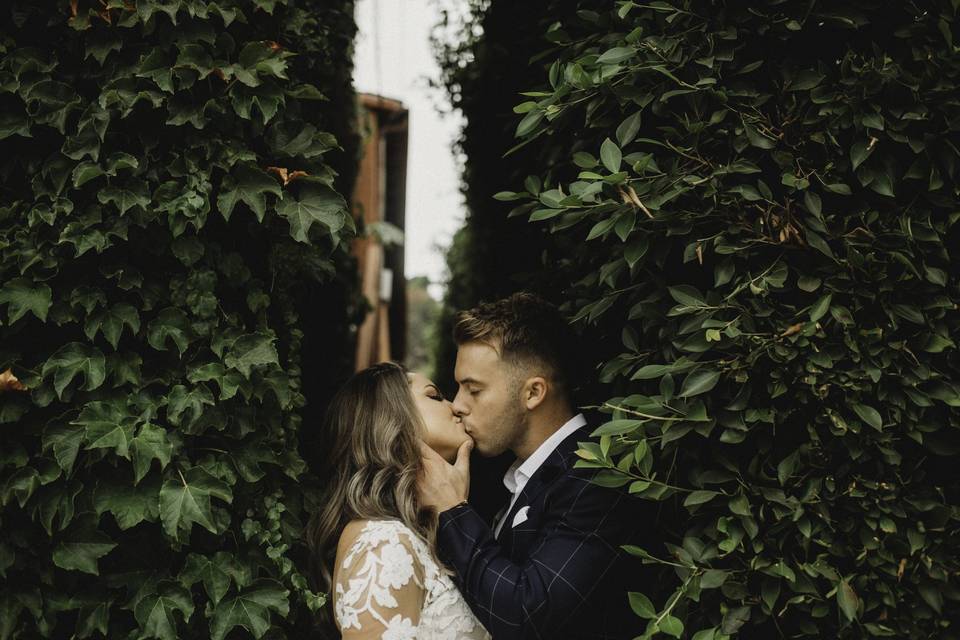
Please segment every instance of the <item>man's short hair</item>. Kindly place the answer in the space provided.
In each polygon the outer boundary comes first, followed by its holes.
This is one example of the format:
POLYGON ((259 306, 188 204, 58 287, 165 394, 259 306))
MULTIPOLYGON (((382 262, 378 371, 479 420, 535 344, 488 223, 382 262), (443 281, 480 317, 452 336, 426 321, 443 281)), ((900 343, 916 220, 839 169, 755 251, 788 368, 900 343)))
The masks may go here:
POLYGON ((561 394, 569 399, 573 386, 574 364, 573 351, 575 337, 570 326, 560 313, 557 307, 536 295, 528 292, 518 292, 506 298, 492 302, 483 302, 471 309, 459 312, 456 317, 453 332, 453 338, 458 346, 468 342, 481 341, 497 348, 501 359, 513 364, 538 364, 544 367, 552 382, 561 388, 561 394))

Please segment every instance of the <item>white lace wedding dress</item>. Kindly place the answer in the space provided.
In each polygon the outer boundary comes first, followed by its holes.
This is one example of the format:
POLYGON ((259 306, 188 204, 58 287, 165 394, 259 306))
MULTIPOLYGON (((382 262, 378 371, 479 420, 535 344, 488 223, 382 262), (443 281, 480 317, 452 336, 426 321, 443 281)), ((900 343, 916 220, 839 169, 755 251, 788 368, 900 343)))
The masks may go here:
POLYGON ((336 621, 345 637, 365 638, 380 638, 387 640, 490 640, 490 636, 471 611, 450 577, 432 558, 426 543, 399 520, 370 520, 365 523, 361 531, 345 552, 337 572, 334 597, 334 612, 336 621))

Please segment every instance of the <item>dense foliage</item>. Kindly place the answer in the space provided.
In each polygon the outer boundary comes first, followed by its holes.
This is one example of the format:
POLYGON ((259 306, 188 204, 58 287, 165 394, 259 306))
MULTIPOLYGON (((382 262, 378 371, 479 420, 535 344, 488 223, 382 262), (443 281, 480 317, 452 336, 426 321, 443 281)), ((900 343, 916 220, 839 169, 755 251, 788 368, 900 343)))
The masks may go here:
POLYGON ((350 362, 348 330, 354 312, 353 268, 344 243, 354 227, 344 199, 352 174, 338 178, 333 167, 354 165, 350 46, 354 31, 352 1, 272 0, 67 0, 4 3, 0 26, 0 372, 9 366, 28 390, 0 393, 0 638, 69 637, 151 638, 310 637, 311 612, 324 602, 304 577, 301 536, 310 477, 296 449, 306 396, 302 383, 301 365, 333 369, 350 362), (338 331, 305 333, 304 318, 321 316, 338 331))
MULTIPOLYGON (((659 1, 648 3, 620 1, 551 22, 523 96, 514 101, 516 136, 538 150, 525 179, 504 184, 497 198, 516 205, 512 213, 553 232, 544 265, 568 284, 553 291, 594 348, 610 421, 598 429, 600 442, 580 450, 583 465, 609 467, 604 481, 629 488, 641 503, 659 505, 652 528, 661 543, 629 551, 662 568, 662 579, 629 596, 639 617, 638 634, 647 637, 835 637, 960 638, 954 613, 960 601, 960 475, 960 359, 958 353, 960 149, 960 55, 957 48, 958 2, 886 3, 864 0, 827 3, 785 2, 659 1)), ((571 3, 542 2, 545 17, 571 3)), ((486 44, 510 49, 508 40, 486 44)))

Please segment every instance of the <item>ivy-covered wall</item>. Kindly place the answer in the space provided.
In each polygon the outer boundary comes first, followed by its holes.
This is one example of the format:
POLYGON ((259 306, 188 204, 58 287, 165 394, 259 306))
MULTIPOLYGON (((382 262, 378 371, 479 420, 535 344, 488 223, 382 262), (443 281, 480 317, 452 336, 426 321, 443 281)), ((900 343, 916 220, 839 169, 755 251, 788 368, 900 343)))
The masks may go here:
MULTIPOLYGON (((513 111, 516 140, 536 149, 518 180, 505 176, 496 198, 514 205, 511 214, 551 233, 541 264, 557 285, 544 291, 564 308, 584 336, 600 386, 589 401, 609 414, 597 444, 581 449, 582 465, 608 468, 606 483, 628 486, 641 505, 654 506, 651 545, 629 550, 660 572, 644 591, 630 594, 641 637, 960 638, 954 613, 960 601, 960 475, 960 362, 956 341, 959 325, 960 114, 957 2, 890 3, 861 0, 827 3, 780 1, 741 3, 683 0, 578 5, 575 15, 560 15, 574 3, 544 1, 540 12, 549 18, 540 50, 528 66, 525 93, 494 107, 498 115, 513 111)), ((486 47, 509 52, 514 43, 490 33, 486 47)), ((498 237, 472 251, 497 252, 498 237)), ((492 1, 489 8, 509 11, 513 3, 492 1)), ((513 65, 531 60, 521 48, 513 65)))
POLYGON ((0 393, 0 639, 47 637, 163 638, 311 637, 312 615, 325 596, 309 589, 301 536, 313 480, 299 451, 331 386, 351 368, 351 327, 360 308, 348 245, 354 227, 343 194, 351 192, 357 149, 352 88, 353 3, 306 0, 67 0, 60 2, 7 2, 0 10, 0 369, 11 368, 28 390, 0 393))

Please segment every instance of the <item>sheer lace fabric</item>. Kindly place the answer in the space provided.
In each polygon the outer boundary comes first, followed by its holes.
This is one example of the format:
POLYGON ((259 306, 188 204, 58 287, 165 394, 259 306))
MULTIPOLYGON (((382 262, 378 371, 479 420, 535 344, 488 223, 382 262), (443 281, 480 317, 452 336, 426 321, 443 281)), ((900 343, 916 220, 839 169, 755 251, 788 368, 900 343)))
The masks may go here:
POLYGON ((475 617, 451 579, 433 559, 425 543, 399 520, 371 520, 366 522, 356 539, 351 543, 340 562, 335 586, 334 609, 335 618, 345 639, 422 640, 489 640, 490 636, 475 617))

